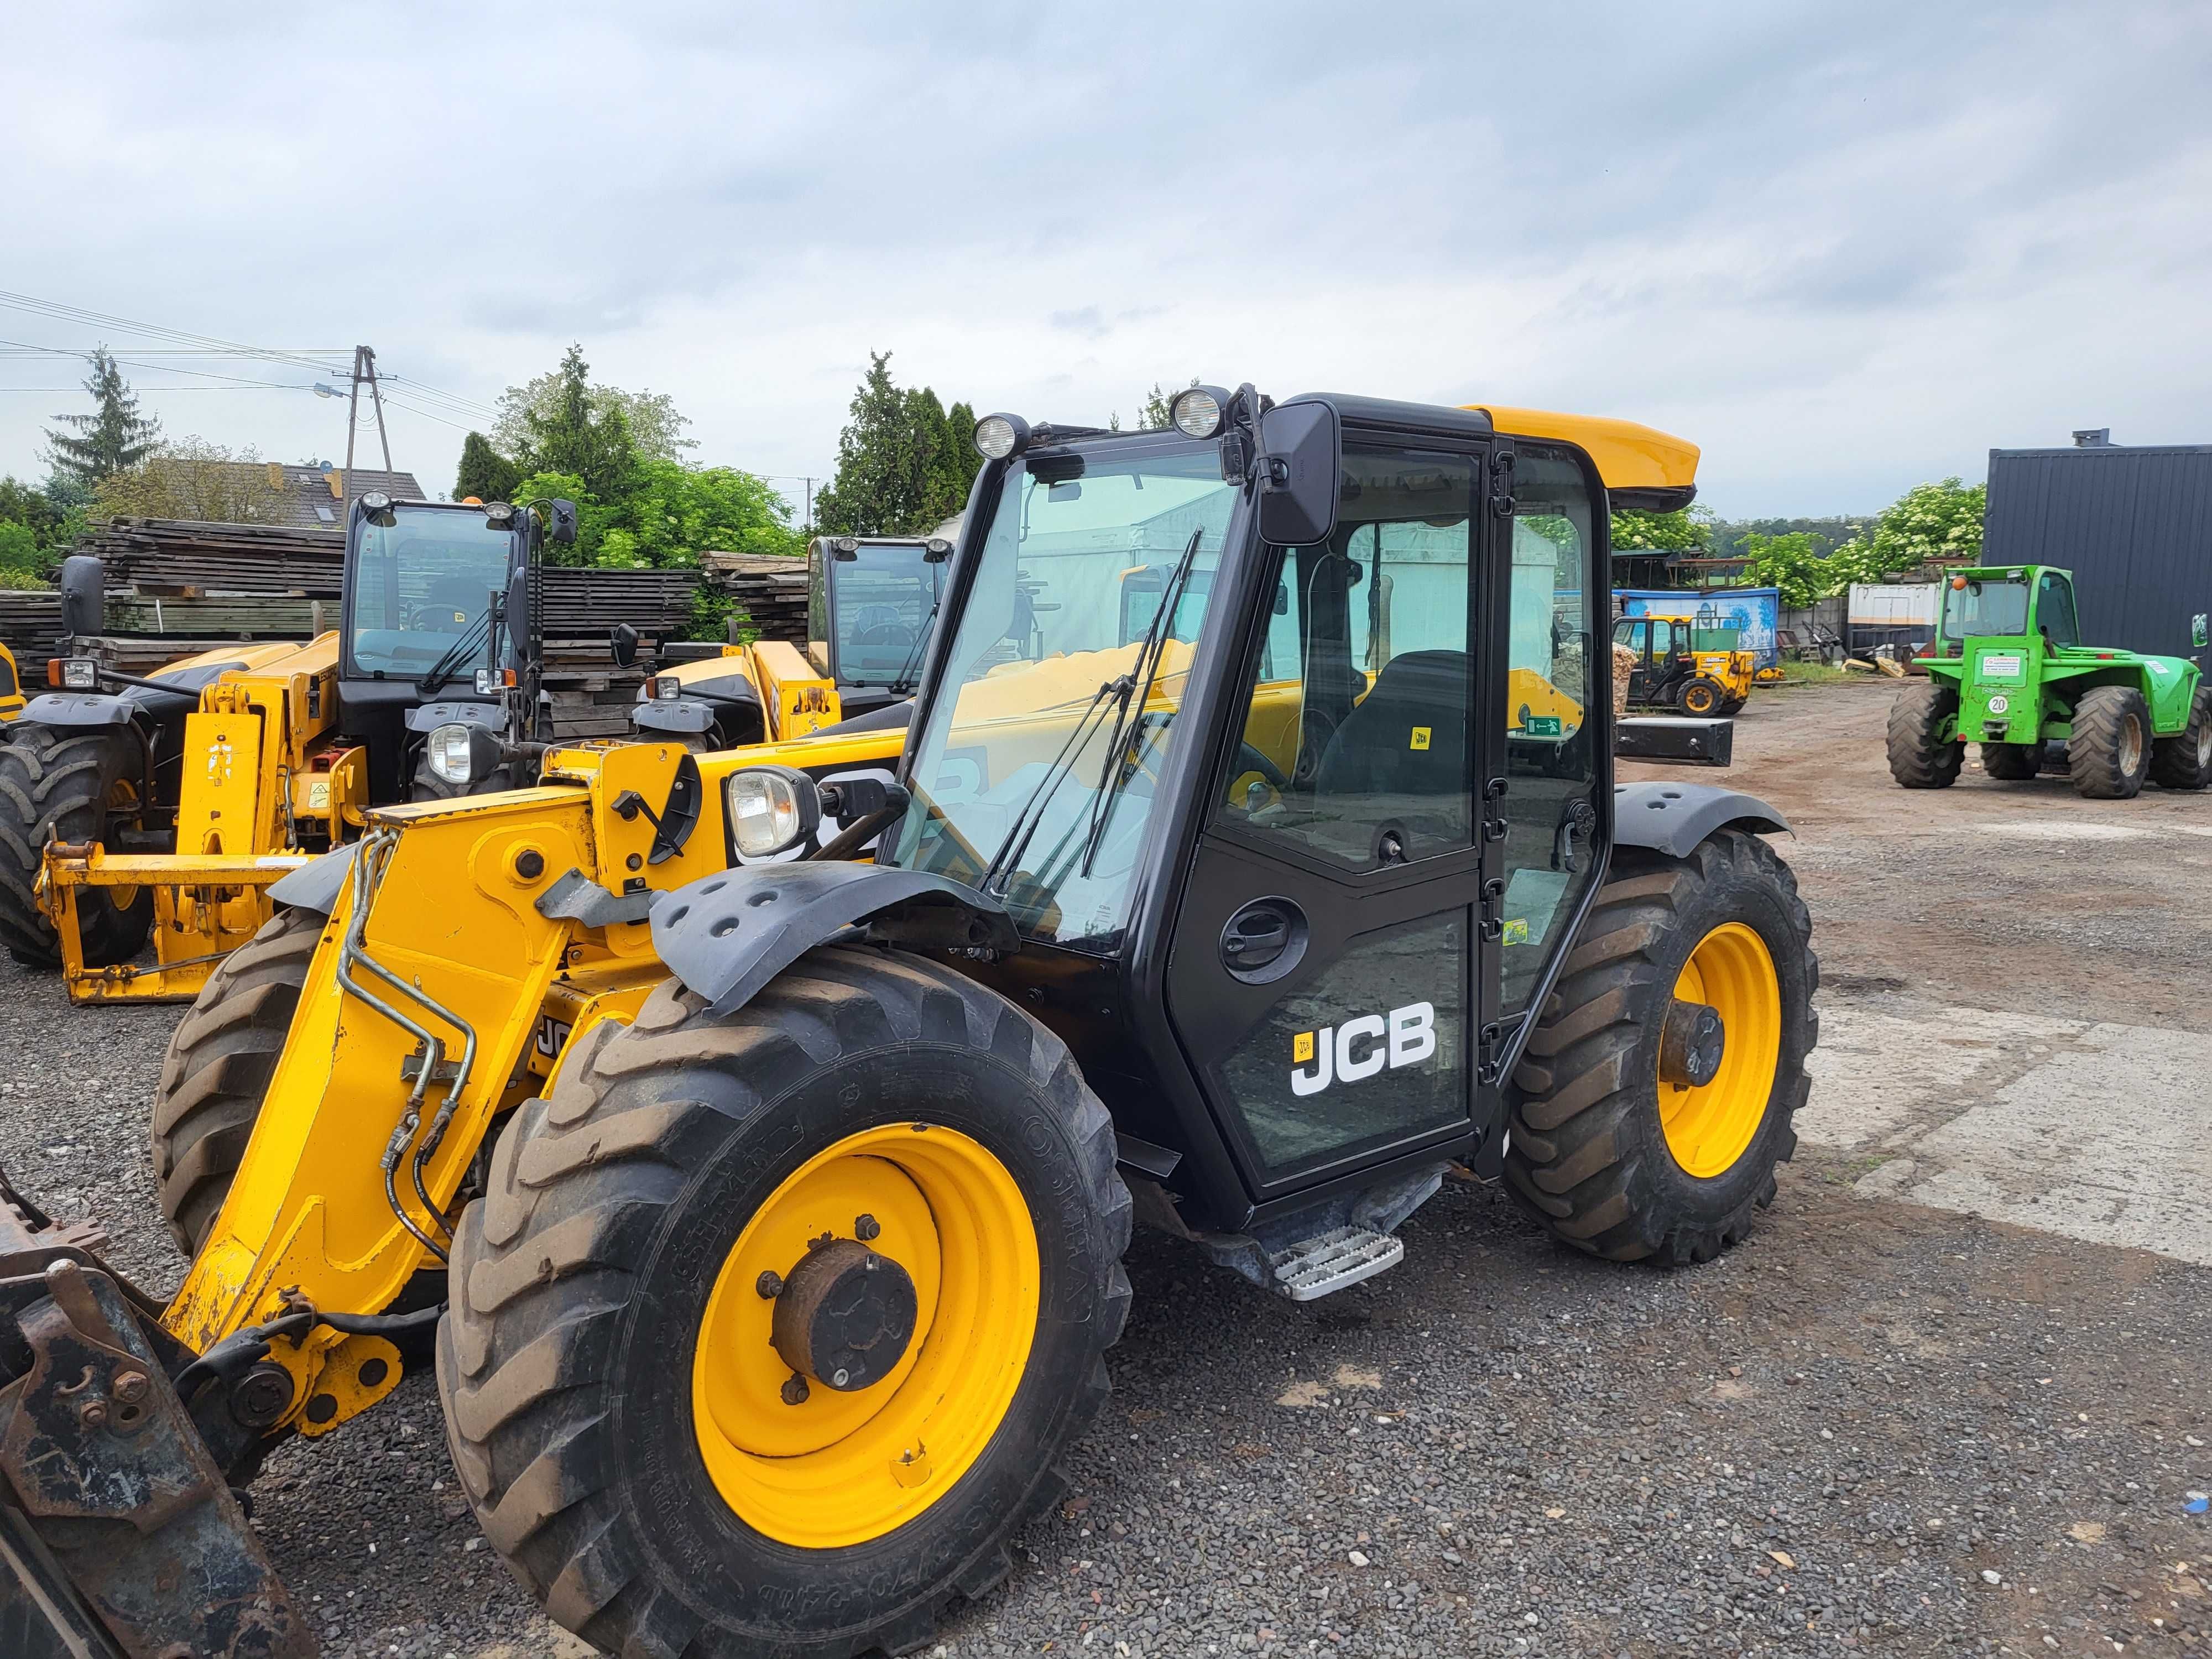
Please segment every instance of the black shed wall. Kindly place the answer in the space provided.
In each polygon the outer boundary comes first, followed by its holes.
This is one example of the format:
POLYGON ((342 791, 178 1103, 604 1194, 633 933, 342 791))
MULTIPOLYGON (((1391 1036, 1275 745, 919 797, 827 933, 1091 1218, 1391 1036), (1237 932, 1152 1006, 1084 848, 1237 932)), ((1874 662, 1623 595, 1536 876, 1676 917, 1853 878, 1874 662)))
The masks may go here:
POLYGON ((2191 643, 2191 618, 2212 611, 2212 447, 2105 447, 1990 451, 1984 562, 1990 565, 2042 563, 2074 571, 2084 642, 2193 659, 2209 667, 2208 653, 2191 643))

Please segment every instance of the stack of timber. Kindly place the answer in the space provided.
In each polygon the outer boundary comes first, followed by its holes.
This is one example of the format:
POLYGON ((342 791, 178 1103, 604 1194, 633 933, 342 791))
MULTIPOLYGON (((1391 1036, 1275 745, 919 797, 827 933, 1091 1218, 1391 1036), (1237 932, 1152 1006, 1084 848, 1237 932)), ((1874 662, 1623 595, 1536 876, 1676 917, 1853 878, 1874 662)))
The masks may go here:
POLYGON ((46 661, 61 651, 61 605, 58 592, 0 590, 0 639, 15 656, 21 673, 27 682, 42 682, 46 661))
POLYGON ((82 536, 73 551, 102 558, 107 589, 131 588, 142 593, 183 596, 193 592, 275 592, 335 599, 340 594, 344 544, 343 532, 272 525, 248 525, 118 517, 82 536))
POLYGON ((807 570, 803 557, 709 551, 700 554, 702 579, 707 586, 732 599, 747 613, 762 639, 804 644, 807 630, 807 570))

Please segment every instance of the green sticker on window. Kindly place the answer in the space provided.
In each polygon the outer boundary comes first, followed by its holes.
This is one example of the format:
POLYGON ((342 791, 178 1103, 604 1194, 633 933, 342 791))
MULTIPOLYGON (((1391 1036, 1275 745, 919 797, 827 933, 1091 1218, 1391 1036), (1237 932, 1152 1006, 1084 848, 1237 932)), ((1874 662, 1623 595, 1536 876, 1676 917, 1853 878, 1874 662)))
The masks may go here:
POLYGON ((1503 924, 1503 943, 1507 945, 1523 945, 1528 943, 1529 931, 1527 918, 1505 921, 1503 924))

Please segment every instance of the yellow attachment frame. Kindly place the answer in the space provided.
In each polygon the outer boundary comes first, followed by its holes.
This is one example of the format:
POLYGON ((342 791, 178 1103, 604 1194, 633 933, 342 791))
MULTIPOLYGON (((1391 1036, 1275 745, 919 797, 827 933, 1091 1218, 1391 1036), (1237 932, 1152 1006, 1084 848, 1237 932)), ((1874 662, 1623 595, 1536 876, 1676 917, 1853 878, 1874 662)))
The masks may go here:
POLYGON ((112 855, 97 844, 55 844, 47 848, 40 883, 41 900, 58 936, 64 983, 72 1001, 188 1000, 198 994, 220 959, 245 943, 272 913, 265 889, 310 857, 307 848, 343 841, 361 823, 367 793, 365 765, 359 750, 330 750, 321 746, 336 721, 337 635, 331 632, 305 645, 275 645, 190 660, 245 661, 202 690, 200 708, 186 716, 173 850, 169 854, 112 855), (155 896, 155 966, 87 967, 76 908, 78 889, 151 887, 155 896))

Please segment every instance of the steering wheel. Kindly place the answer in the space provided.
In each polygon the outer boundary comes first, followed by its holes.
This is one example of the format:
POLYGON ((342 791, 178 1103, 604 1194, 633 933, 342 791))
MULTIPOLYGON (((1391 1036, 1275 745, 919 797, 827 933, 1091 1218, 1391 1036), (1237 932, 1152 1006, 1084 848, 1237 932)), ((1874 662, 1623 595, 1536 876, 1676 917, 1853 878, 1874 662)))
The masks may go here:
POLYGON ((879 624, 861 629, 855 637, 854 643, 857 647, 890 651, 910 650, 916 638, 915 630, 901 623, 892 623, 879 624))
POLYGON ((1266 754, 1249 742, 1240 742, 1237 751, 1237 768, 1231 776, 1240 776, 1248 772, 1256 772, 1279 793, 1287 793, 1291 788, 1291 781, 1266 754))

